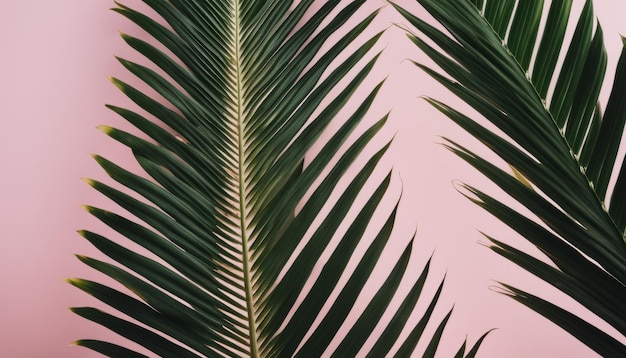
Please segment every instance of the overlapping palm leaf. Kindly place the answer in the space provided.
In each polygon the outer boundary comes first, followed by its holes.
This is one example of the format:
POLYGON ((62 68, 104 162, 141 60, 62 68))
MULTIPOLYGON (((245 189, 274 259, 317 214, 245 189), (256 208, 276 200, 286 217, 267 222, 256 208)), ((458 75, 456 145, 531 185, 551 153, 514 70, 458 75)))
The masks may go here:
MULTIPOLYGON (((87 182, 139 219, 130 219, 103 209, 87 207, 89 212, 126 238, 152 252, 147 257, 94 232, 81 231, 82 235, 117 264, 79 256, 84 263, 118 281, 134 295, 88 280, 74 279, 69 281, 123 314, 119 316, 89 307, 73 308, 74 312, 111 329, 161 357, 234 356, 268 357, 321 356, 342 327, 346 332, 334 349, 333 356, 356 356, 385 311, 406 271, 413 241, 392 265, 393 269, 354 324, 345 321, 390 239, 396 210, 386 214, 387 219, 374 238, 364 240, 364 234, 390 184, 390 174, 376 186, 361 208, 354 203, 389 145, 364 159, 361 153, 385 122, 383 118, 350 143, 348 137, 363 119, 381 85, 375 87, 359 107, 343 122, 306 166, 303 159, 330 123, 369 73, 377 56, 368 55, 379 35, 361 45, 339 64, 335 60, 372 21, 375 12, 347 31, 345 26, 365 1, 328 1, 311 15, 313 1, 252 1, 144 0, 162 19, 154 19, 121 4, 115 9, 151 35, 171 56, 144 40, 123 34, 125 41, 159 68, 160 73, 139 64, 120 59, 124 66, 162 97, 154 99, 119 79, 112 80, 143 111, 139 112, 109 106, 150 139, 105 126, 102 131, 130 148, 148 177, 135 174, 98 155, 94 158, 125 191, 92 179, 87 182), (350 168, 359 168, 337 200, 329 197, 350 168), (341 28, 344 35, 322 51, 327 38, 341 28), (362 256, 353 255, 358 245, 369 245, 362 256), (349 220, 348 230, 339 238, 340 225, 349 220), (347 269, 350 258, 357 260, 356 269, 347 269), (332 237, 339 239, 334 249, 328 251, 332 237), (349 278, 344 286, 337 285, 343 275, 349 278), (340 90, 333 98, 328 95, 336 87, 340 90), (350 82, 337 87, 344 78, 350 82)), ((413 287, 375 342, 369 356, 382 357, 395 343, 419 297, 428 273, 428 264, 420 276, 412 274, 413 287)), ((110 356, 125 357, 144 356, 130 348, 87 338, 76 343, 110 356)), ((439 297, 440 287, 423 319, 413 327, 407 340, 399 343, 399 357, 412 353, 439 297)), ((430 339, 429 354, 434 354, 448 317, 430 339)), ((473 356, 483 338, 466 353, 473 356)))
POLYGON ((530 216, 518 212, 474 187, 466 186, 468 197, 517 231, 546 255, 550 262, 538 259, 491 237, 493 250, 566 293, 616 329, 622 336, 613 337, 572 313, 529 293, 504 284, 505 293, 553 321, 604 357, 625 356, 626 307, 622 299, 626 293, 626 246, 623 239, 626 222, 626 165, 617 173, 617 156, 626 118, 626 55, 622 52, 613 82, 610 97, 603 112, 598 100, 606 69, 606 58, 602 29, 594 18, 591 0, 585 2, 571 39, 566 34, 567 21, 573 21, 572 1, 557 0, 544 4, 543 0, 523 1, 505 0, 483 1, 448 0, 418 0, 420 4, 444 26, 446 32, 439 31, 402 8, 396 7, 425 37, 409 36, 449 77, 423 65, 419 66, 479 112, 498 129, 499 134, 433 98, 428 101, 486 145, 514 168, 515 177, 453 141, 447 143, 450 149, 483 173, 534 214, 530 216), (610 179, 614 172, 619 175, 614 185, 610 179), (559 55, 565 55, 562 64, 557 66, 559 55))

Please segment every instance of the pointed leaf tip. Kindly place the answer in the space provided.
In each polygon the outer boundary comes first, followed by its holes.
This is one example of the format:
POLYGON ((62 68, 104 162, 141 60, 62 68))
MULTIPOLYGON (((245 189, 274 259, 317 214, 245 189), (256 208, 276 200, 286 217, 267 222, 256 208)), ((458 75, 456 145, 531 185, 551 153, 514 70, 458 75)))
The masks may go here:
POLYGON ((119 89, 122 91, 124 91, 124 86, 123 82, 114 77, 110 76, 107 76, 108 80, 119 89))
POLYGON ((88 185, 93 186, 94 186, 96 182, 92 179, 88 178, 81 178, 81 180, 82 180, 88 184, 88 185))
MULTIPOLYGON (((114 56, 116 60, 122 64, 124 66, 128 68, 129 67, 135 65, 131 62, 130 61, 118 56, 114 56)), ((122 37, 124 37, 123 35, 122 37)))
POLYGON ((114 129, 115 128, 105 125, 100 125, 96 127, 96 128, 106 134, 110 134, 114 129))
POLYGON ((77 278, 65 278, 64 281, 75 286, 78 286, 81 282, 85 281, 84 280, 77 278))
POLYGON ((79 254, 75 254, 74 256, 79 259, 79 260, 84 262, 84 261, 88 259, 88 257, 84 255, 79 254))

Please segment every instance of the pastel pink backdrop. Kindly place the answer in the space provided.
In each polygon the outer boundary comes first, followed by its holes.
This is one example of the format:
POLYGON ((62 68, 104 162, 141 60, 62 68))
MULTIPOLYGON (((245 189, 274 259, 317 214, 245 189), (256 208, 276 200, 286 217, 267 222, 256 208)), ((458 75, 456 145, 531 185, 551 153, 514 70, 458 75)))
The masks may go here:
MULTIPOLYGON (((0 80, 0 240, 0 357, 99 357, 94 352, 68 345, 78 338, 109 339, 118 342, 125 342, 105 329, 73 315, 66 307, 100 304, 65 282, 63 278, 76 277, 103 280, 102 276, 89 270, 73 257, 74 253, 102 257, 74 232, 78 229, 106 230, 79 208, 83 204, 112 206, 81 181, 81 177, 105 178, 88 153, 97 153, 120 162, 131 162, 127 151, 94 128, 100 124, 129 127, 104 107, 103 103, 128 104, 127 100, 107 81, 108 75, 129 79, 113 55, 141 59, 128 49, 118 35, 117 29, 136 34, 142 33, 107 8, 114 4, 108 1, 71 1, 4 0, 0 17, 0 80)), ((375 118, 391 110, 391 116, 382 138, 395 138, 383 166, 393 167, 394 177, 390 195, 394 201, 402 192, 399 218, 394 233, 398 250, 403 247, 417 227, 416 245, 412 265, 416 273, 434 251, 430 293, 445 273, 445 292, 435 318, 441 318, 454 303, 454 313, 444 337, 442 357, 451 356, 466 335, 472 343, 486 330, 496 327, 480 349, 481 357, 594 357, 594 353, 552 324, 509 299, 488 289, 498 281, 504 281, 549 297, 556 297, 577 310, 576 305, 491 252, 478 243, 481 239, 479 229, 519 247, 531 249, 525 242, 459 195, 454 188, 453 181, 460 180, 493 192, 498 192, 479 175, 436 143, 439 135, 449 137, 475 148, 479 145, 418 98, 425 94, 451 102, 458 102, 409 63, 406 58, 426 60, 406 39, 400 30, 392 28, 380 39, 379 48, 385 51, 369 84, 388 78, 372 112, 375 118)), ((625 1, 598 2, 596 8, 609 46, 609 68, 614 68, 620 45, 618 32, 626 33, 625 1)), ((376 21, 379 30, 401 19, 387 6, 376 21)), ((412 0, 404 0, 401 4, 417 9, 412 0)), ((380 6, 382 2, 371 1, 370 9, 380 6)), ((138 0, 124 2, 136 6, 138 0)))

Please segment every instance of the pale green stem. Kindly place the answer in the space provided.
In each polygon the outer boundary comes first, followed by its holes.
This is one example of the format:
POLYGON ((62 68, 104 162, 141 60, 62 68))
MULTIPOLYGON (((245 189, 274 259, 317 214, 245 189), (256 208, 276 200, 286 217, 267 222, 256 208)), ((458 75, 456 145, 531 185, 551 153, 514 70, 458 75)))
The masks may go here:
POLYGON ((241 57, 240 53, 241 49, 240 6, 239 0, 235 1, 234 15, 235 37, 235 57, 237 94, 237 118, 238 140, 239 179, 240 223, 241 229, 243 272, 250 342, 250 357, 255 358, 259 357, 254 299, 252 290, 251 269, 247 220, 246 182, 245 177, 246 172, 244 155, 245 149, 244 140, 244 112, 241 65, 241 57))

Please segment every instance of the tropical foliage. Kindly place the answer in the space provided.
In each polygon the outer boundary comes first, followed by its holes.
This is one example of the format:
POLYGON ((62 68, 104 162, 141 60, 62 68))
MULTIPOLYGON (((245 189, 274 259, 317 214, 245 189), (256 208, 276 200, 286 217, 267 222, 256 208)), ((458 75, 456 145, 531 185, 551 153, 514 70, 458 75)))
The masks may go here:
POLYGON ((626 307, 622 299, 626 293, 626 246, 624 242, 626 223, 626 162, 618 169, 617 157, 626 118, 626 53, 621 54, 609 99, 604 108, 598 103, 607 65, 602 29, 594 18, 591 0, 585 2, 571 39, 565 35, 568 22, 572 17, 572 0, 555 0, 546 4, 541 0, 518 1, 512 0, 417 0, 446 30, 441 31, 400 7, 396 7, 423 35, 408 35, 448 76, 421 64, 417 65, 474 108, 498 130, 490 129, 441 102, 434 99, 428 101, 492 150, 513 168, 514 175, 449 139, 448 148, 476 168, 530 211, 533 215, 522 214, 474 187, 466 186, 466 196, 511 227, 545 254, 545 259, 539 259, 491 237, 491 249, 566 293, 622 334, 613 337, 574 314, 533 294, 502 283, 504 293, 534 310, 560 326, 604 357, 625 357, 626 307), (559 56, 565 56, 559 67, 559 56), (615 173, 618 180, 610 181, 615 173))
MULTIPOLYGON (((128 288, 124 292, 93 281, 73 278, 70 282, 119 312, 114 314, 88 307, 73 308, 74 313, 107 327, 161 357, 234 356, 268 357, 305 356, 355 356, 378 324, 405 275, 413 240, 392 265, 391 273, 372 296, 354 323, 346 320, 390 238, 396 211, 380 214, 379 205, 390 183, 390 172, 370 193, 362 190, 389 145, 366 157, 362 152, 386 121, 384 117, 358 136, 354 135, 381 85, 376 86, 353 113, 340 118, 341 109, 368 74, 377 56, 369 54, 379 35, 350 47, 376 15, 372 13, 349 30, 344 27, 365 1, 329 1, 315 11, 311 1, 256 1, 144 0, 160 18, 153 18, 121 4, 115 9, 153 37, 152 43, 123 33, 126 43, 152 62, 152 68, 121 59, 121 64, 159 95, 152 97, 118 78, 112 82, 142 109, 138 111, 108 106, 142 132, 137 134, 102 126, 101 130, 130 149, 145 173, 135 174, 98 155, 94 158, 117 184, 112 186, 93 179, 87 182, 131 214, 126 217, 94 206, 85 209, 130 242, 144 247, 150 254, 141 254, 118 241, 90 231, 79 232, 109 258, 108 262, 79 255, 80 260, 128 288), (364 235, 374 213, 388 218, 373 239, 364 235), (340 123, 327 141, 319 139, 332 120, 340 123), (331 199, 335 188, 340 181, 350 180, 337 199, 331 199), (327 38, 341 28, 343 36, 324 48, 327 38), (314 157, 303 160, 314 144, 321 148, 314 157), (334 60, 348 48, 354 48, 340 63, 334 60), (366 247, 364 254, 355 256, 356 246, 366 247), (348 168, 358 168, 356 175, 347 175, 348 168), (364 206, 354 203, 367 194, 364 206), (349 260, 357 264, 350 270, 349 260)), ((428 274, 428 263, 422 272, 407 278, 412 287, 373 342, 369 357, 382 357, 394 347, 396 357, 409 356, 416 346, 441 294, 441 284, 420 321, 406 328, 407 339, 396 342, 418 300, 428 274)), ((75 342, 111 357, 145 356, 129 348, 98 340, 86 339, 75 342)), ((426 343, 425 356, 433 356, 450 314, 446 316, 426 343)), ((474 356, 482 339, 467 349, 467 356, 474 356)), ((466 348, 464 343, 457 356, 463 356, 466 348)))

